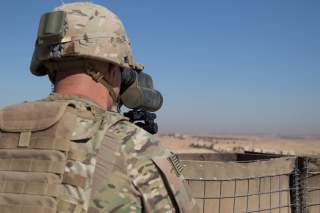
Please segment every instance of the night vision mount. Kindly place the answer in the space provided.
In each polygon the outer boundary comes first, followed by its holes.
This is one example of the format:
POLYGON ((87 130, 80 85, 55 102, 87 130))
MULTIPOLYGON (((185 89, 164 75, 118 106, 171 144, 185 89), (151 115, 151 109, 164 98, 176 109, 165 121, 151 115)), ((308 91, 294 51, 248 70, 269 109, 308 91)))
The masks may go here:
POLYGON ((150 133, 152 134, 156 134, 158 131, 158 126, 156 122, 155 124, 156 115, 155 113, 151 113, 144 110, 131 110, 123 114, 127 117, 131 120, 129 121, 144 129, 150 133))
POLYGON ((154 89, 153 85, 153 81, 151 76, 147 74, 142 72, 143 68, 141 69, 124 69, 122 72, 122 82, 120 92, 120 107, 123 105, 132 110, 125 113, 124 112, 124 116, 128 117, 131 122, 144 129, 152 134, 156 134, 158 131, 158 125, 154 121, 156 118, 156 114, 152 113, 160 109, 163 103, 163 98, 160 92, 154 89))

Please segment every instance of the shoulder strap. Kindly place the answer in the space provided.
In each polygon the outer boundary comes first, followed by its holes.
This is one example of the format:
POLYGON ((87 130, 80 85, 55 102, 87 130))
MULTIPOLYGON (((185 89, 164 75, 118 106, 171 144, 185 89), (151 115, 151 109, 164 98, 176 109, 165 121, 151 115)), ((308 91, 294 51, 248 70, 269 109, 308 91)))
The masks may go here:
POLYGON ((98 133, 100 140, 99 150, 96 158, 97 162, 96 164, 96 168, 93 180, 92 195, 94 197, 97 191, 102 187, 101 183, 112 173, 115 167, 120 168, 123 163, 121 161, 120 154, 121 138, 117 135, 113 133, 110 129, 112 126, 117 125, 118 122, 122 121, 127 120, 126 118, 117 113, 110 112, 106 112, 103 122, 102 126, 103 130, 98 133))

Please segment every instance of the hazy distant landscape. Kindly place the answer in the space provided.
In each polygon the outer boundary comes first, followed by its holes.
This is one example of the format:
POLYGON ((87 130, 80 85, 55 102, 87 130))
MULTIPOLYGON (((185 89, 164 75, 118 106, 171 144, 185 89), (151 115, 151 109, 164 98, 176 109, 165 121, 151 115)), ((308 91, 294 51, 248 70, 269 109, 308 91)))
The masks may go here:
POLYGON ((301 136, 297 137, 289 136, 236 136, 232 135, 204 136, 195 136, 183 134, 172 134, 163 134, 159 136, 161 143, 174 152, 180 153, 197 152, 203 153, 204 152, 237 153, 251 152, 264 153, 288 155, 320 155, 320 136, 301 136))

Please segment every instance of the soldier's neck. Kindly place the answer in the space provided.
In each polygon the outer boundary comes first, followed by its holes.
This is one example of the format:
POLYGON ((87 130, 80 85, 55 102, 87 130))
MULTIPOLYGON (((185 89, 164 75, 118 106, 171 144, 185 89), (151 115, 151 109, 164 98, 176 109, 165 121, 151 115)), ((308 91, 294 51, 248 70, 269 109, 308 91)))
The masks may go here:
POLYGON ((66 76, 61 77, 63 78, 58 79, 54 87, 54 92, 59 94, 66 95, 74 95, 86 97, 94 102, 103 109, 107 110, 111 109, 112 105, 112 99, 109 94, 107 90, 104 86, 99 83, 95 82, 91 77, 83 73, 78 73, 70 75, 66 76))

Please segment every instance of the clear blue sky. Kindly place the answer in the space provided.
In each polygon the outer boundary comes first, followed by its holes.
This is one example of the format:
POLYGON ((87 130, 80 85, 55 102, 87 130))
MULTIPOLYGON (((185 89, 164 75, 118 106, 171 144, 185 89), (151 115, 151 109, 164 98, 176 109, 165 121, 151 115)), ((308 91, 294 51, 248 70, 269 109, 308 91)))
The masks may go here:
MULTIPOLYGON (((145 71, 154 76, 155 86, 163 93, 165 103, 158 115, 161 132, 177 132, 199 134, 234 133, 238 134, 255 133, 302 135, 320 135, 320 102, 319 98, 320 84, 320 0, 219 0, 163 0, 159 1, 143 0, 98 0, 93 1, 108 7, 121 17, 127 29, 138 62, 146 65, 145 71)), ((0 89, 2 93, 0 106, 44 97, 50 92, 51 86, 46 78, 35 78, 29 72, 29 65, 40 15, 59 5, 60 0, 35 1, 2 0, 0 9, 1 41, 1 78, 0 89)))

